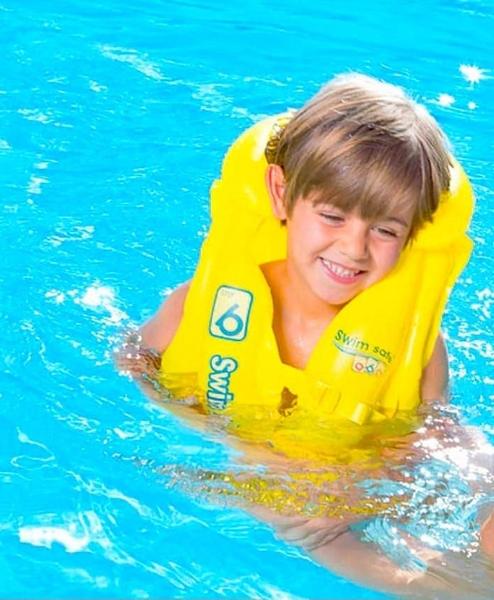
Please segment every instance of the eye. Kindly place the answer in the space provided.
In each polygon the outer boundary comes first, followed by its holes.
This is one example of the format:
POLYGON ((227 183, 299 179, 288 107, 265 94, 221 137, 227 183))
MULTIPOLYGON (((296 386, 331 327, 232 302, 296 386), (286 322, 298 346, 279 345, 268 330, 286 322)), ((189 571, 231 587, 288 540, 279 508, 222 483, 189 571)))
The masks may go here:
POLYGON ((344 218, 342 215, 330 212, 319 212, 319 214, 323 219, 329 223, 336 224, 340 224, 344 222, 344 218))
POLYGON ((375 226, 374 229, 381 237, 393 239, 391 238, 398 238, 399 236, 398 232, 395 230, 387 227, 379 226, 375 226))

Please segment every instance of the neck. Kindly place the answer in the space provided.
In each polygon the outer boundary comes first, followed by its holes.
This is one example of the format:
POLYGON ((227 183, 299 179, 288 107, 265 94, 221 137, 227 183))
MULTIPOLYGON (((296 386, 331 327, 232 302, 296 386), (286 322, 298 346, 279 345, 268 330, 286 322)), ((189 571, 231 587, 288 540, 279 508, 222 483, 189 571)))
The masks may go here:
POLYGON ((341 307, 329 304, 314 294, 286 262, 282 261, 266 266, 271 267, 272 274, 271 281, 268 274, 267 279, 271 289, 276 310, 292 320, 296 318, 300 323, 323 323, 327 325, 339 311, 341 307))
POLYGON ((263 265, 262 270, 271 290, 273 301, 273 328, 282 361, 298 368, 304 368, 308 361, 317 342, 328 325, 337 313, 340 308, 329 305, 306 291, 303 285, 290 273, 285 261, 263 265))

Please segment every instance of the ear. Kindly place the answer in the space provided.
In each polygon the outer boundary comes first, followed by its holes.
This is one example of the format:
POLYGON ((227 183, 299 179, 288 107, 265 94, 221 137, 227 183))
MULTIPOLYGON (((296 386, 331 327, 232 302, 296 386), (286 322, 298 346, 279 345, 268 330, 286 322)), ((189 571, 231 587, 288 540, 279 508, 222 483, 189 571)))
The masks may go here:
POLYGON ((287 218, 287 213, 285 203, 285 196, 286 184, 283 170, 281 166, 274 164, 269 164, 267 168, 265 177, 266 185, 270 198, 273 212, 276 218, 284 222, 287 218))

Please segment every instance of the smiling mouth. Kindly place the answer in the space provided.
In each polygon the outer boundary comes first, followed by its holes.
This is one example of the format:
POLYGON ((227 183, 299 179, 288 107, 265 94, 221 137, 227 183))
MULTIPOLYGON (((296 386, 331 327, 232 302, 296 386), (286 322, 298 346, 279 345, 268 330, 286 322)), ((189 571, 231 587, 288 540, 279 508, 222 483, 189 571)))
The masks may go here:
POLYGON ((361 270, 357 270, 349 269, 331 261, 324 259, 321 256, 320 259, 325 269, 332 277, 338 281, 345 283, 351 283, 357 280, 358 277, 366 271, 361 270))

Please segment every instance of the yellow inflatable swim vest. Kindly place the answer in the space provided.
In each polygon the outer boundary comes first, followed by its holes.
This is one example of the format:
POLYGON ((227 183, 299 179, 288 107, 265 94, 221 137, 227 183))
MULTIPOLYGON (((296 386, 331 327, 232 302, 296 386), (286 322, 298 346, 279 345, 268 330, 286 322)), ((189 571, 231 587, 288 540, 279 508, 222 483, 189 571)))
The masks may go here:
POLYGON ((465 233, 473 210, 473 195, 468 181, 459 164, 454 164, 450 191, 443 196, 433 222, 423 226, 412 244, 407 246, 394 269, 387 277, 364 291, 343 307, 324 332, 303 371, 281 363, 272 327, 273 309, 270 291, 259 265, 286 258, 286 230, 272 214, 264 177, 267 165, 265 150, 277 121, 276 117, 260 122, 241 135, 229 150, 224 160, 221 179, 213 184, 211 195, 211 229, 203 246, 198 266, 187 296, 182 322, 171 344, 162 357, 161 382, 178 398, 194 395, 199 398, 207 411, 228 415, 238 435, 257 440, 268 439, 279 448, 309 441, 315 448, 335 441, 339 434, 354 443, 362 437, 363 426, 414 414, 419 402, 419 386, 422 372, 430 357, 436 341, 447 296, 469 257, 472 245, 465 233))

